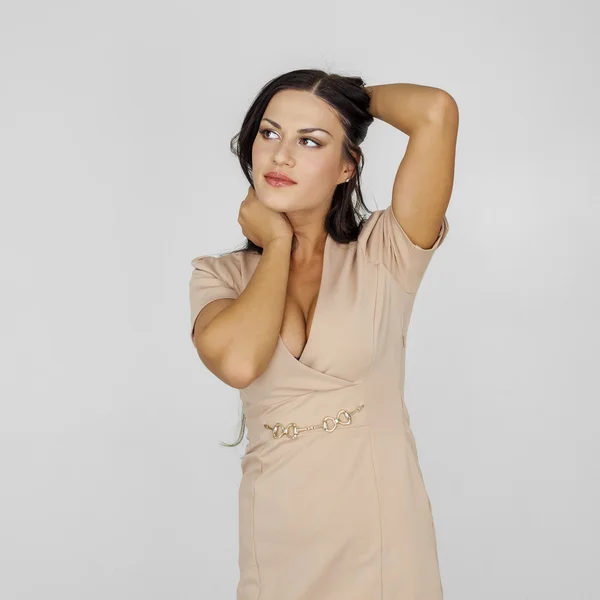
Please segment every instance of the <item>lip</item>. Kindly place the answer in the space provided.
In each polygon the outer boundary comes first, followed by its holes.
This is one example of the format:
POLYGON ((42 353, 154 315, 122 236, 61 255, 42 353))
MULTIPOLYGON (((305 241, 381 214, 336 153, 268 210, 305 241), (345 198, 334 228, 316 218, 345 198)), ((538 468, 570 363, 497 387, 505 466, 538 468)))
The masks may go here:
POLYGON ((268 178, 279 181, 283 183, 293 184, 297 183, 295 181, 286 176, 281 173, 273 172, 275 171, 270 171, 263 176, 266 178, 268 178))

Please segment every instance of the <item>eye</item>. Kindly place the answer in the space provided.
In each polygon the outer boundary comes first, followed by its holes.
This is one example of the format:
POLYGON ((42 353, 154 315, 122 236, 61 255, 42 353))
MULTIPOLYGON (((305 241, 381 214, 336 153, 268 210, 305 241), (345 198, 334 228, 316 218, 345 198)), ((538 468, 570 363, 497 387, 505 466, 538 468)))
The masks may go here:
POLYGON ((316 147, 321 147, 321 144, 310 138, 307 138, 305 137, 300 139, 305 140, 315 143, 313 144, 316 144, 316 147))
MULTIPOLYGON (((272 138, 268 138, 265 134, 271 133, 275 133, 273 130, 266 128, 262 129, 260 129, 259 132, 265 139, 270 139, 272 138)), ((302 140, 307 140, 316 144, 316 147, 320 147, 323 145, 321 144, 315 140, 311 139, 312 138, 303 137, 302 140)), ((311 146, 306 146, 309 147, 311 146)))
MULTIPOLYGON (((265 133, 273 132, 273 130, 267 129, 261 129, 260 128, 259 133, 263 135, 263 137, 267 137, 265 135, 265 133)), ((269 139, 271 138, 267 138, 265 139, 269 139)))

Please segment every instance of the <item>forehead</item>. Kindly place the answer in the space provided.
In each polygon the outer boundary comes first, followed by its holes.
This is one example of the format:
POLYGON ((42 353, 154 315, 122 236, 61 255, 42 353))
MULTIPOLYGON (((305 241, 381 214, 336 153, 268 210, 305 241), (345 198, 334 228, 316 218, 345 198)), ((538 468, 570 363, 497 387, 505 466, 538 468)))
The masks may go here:
POLYGON ((296 131, 296 129, 308 127, 321 127, 331 132, 337 140, 342 136, 343 130, 336 112, 329 104, 309 92, 297 90, 283 90, 273 96, 264 112, 263 116, 273 120, 280 124, 284 130, 296 131))

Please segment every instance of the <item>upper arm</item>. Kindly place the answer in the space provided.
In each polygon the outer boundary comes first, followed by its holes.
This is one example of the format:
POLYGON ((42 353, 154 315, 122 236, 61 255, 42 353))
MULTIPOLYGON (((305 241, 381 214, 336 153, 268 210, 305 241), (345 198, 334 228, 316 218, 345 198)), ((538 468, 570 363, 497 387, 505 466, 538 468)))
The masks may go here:
POLYGON ((427 121, 414 129, 411 133, 405 154, 397 171, 393 186, 392 203, 384 210, 375 211, 364 224, 358 239, 368 260, 384 266, 409 294, 416 294, 425 272, 433 256, 448 234, 449 224, 445 215, 453 187, 455 155, 458 125, 458 110, 452 98, 447 94, 427 121))
POLYGON ((200 327, 205 328, 207 323, 211 318, 207 316, 213 312, 212 318, 219 312, 214 305, 206 313, 202 310, 215 300, 228 299, 235 299, 239 296, 237 282, 240 277, 234 255, 228 255, 223 257, 201 256, 194 258, 191 262, 193 269, 189 283, 189 298, 191 314, 191 338, 195 346, 196 340, 197 319, 202 311, 203 313, 200 327))
POLYGON ((439 234, 452 191, 454 178, 456 146, 459 120, 458 109, 454 100, 449 94, 443 93, 439 107, 433 111, 429 121, 418 127, 410 136, 405 154, 398 168, 393 185, 392 198, 392 208, 395 218, 411 241, 423 249, 431 248, 439 234))
POLYGON ((216 347, 207 337, 202 335, 211 321, 223 310, 237 299, 239 295, 239 282, 241 277, 236 256, 232 255, 221 257, 201 256, 192 260, 193 269, 189 285, 191 320, 191 338, 199 356, 205 366, 222 381, 231 386, 240 389, 247 385, 244 374, 237 368, 229 369, 225 367, 225 362, 211 350, 216 347))
POLYGON ((234 302, 234 298, 221 298, 210 301, 205 307, 201 309, 192 326, 192 334, 193 342, 199 352, 200 350, 199 343, 201 334, 211 321, 225 308, 234 302))
POLYGON ((235 300, 231 298, 220 298, 212 301, 201 310, 195 322, 192 332, 193 342, 199 357, 204 365, 216 376, 226 384, 238 389, 243 389, 248 385, 248 381, 240 370, 236 369, 230 370, 226 369, 222 360, 211 353, 212 346, 210 342, 207 338, 201 335, 211 321, 228 306, 232 304, 235 300))

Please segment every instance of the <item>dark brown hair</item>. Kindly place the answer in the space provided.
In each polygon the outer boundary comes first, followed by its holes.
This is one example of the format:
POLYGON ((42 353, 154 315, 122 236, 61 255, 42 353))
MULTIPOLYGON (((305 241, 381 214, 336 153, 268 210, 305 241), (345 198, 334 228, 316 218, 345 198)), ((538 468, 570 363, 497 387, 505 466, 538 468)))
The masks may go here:
MULTIPOLYGON (((325 230, 337 243, 348 243, 356 240, 368 215, 371 211, 365 206, 360 185, 360 178, 364 164, 364 156, 359 146, 366 137, 368 129, 374 119, 369 110, 370 96, 361 77, 329 73, 318 69, 298 69, 278 76, 270 81, 258 92, 246 114, 240 130, 230 141, 230 150, 237 156, 244 174, 249 183, 253 188, 252 159, 252 148, 264 113, 273 96, 283 90, 295 90, 308 91, 329 104, 338 115, 345 134, 342 146, 343 160, 351 162, 356 168, 350 181, 339 184, 334 192, 330 209, 325 220, 325 230)), ((247 238, 246 246, 233 252, 254 252, 262 254, 263 249, 247 238)), ((220 443, 225 446, 234 447, 241 443, 245 429, 245 416, 242 409, 241 427, 238 438, 233 444, 220 443)), ((292 250, 297 242, 294 235, 292 250)))

